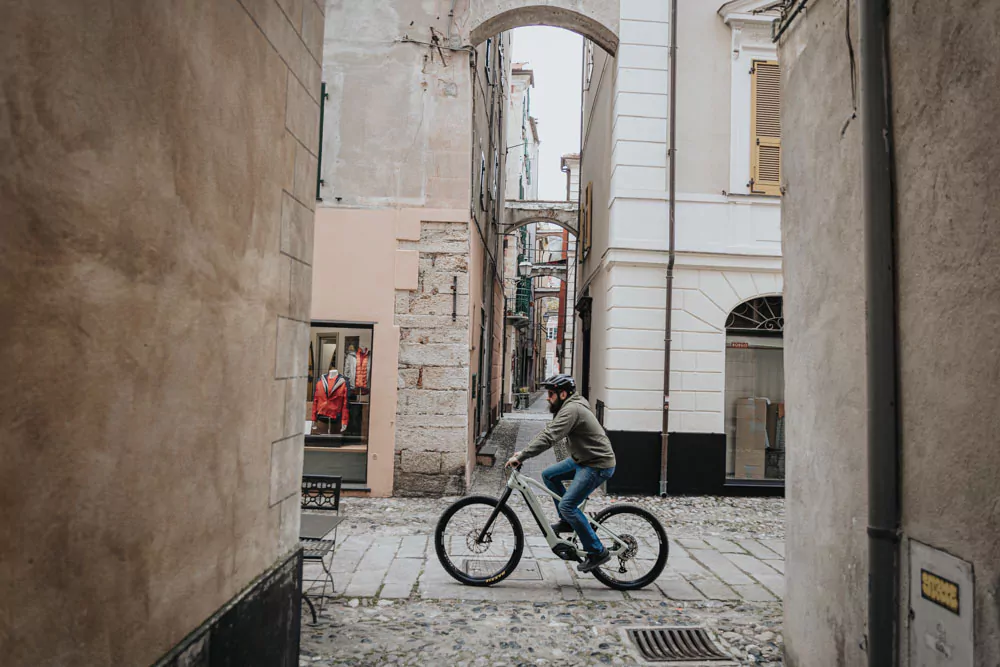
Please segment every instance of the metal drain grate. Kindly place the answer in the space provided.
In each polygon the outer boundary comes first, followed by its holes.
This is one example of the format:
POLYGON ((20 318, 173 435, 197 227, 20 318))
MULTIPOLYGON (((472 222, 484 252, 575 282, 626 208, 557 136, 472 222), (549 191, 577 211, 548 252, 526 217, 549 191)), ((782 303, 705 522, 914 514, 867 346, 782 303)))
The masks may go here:
POLYGON ((627 630, 627 636, 638 648, 643 658, 652 662, 692 663, 697 662, 725 662, 731 664, 732 658, 721 651, 715 644, 705 629, 701 627, 666 627, 662 628, 633 628, 627 630))

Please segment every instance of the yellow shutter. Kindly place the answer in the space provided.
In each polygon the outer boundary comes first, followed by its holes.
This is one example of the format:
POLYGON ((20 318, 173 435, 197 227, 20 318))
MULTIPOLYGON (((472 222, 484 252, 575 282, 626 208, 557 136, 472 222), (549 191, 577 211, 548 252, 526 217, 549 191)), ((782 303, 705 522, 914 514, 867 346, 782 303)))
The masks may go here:
POLYGON ((757 194, 780 195, 781 169, 781 131, 780 114, 781 100, 780 67, 777 61, 755 61, 752 72, 751 111, 751 191, 757 194))

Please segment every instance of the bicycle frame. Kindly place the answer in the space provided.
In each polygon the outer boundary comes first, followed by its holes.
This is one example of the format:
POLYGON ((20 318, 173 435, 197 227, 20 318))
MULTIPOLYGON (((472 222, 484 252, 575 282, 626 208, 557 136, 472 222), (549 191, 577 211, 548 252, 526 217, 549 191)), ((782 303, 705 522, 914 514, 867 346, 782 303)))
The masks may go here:
MULTIPOLYGON (((586 558, 587 552, 568 540, 558 537, 546 520, 539 500, 530 487, 534 486, 558 502, 560 497, 538 481, 524 475, 514 468, 506 484, 507 488, 494 509, 477 539, 477 543, 482 543, 499 513, 502 506, 506 504, 514 490, 520 491, 536 523, 544 535, 549 546, 554 551, 557 546, 561 544, 573 549, 580 560, 586 558)), ((605 534, 615 543, 607 547, 614 557, 627 547, 623 540, 600 523, 592 522, 598 534, 605 534)), ((589 498, 579 505, 582 512, 585 508, 589 498)))

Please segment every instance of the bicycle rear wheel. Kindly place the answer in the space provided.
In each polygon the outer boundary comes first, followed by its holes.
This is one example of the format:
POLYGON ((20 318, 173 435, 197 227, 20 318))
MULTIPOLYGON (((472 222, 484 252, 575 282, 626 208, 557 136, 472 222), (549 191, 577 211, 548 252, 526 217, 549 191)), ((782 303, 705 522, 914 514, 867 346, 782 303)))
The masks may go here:
MULTIPOLYGON (((633 590, 642 588, 653 582, 662 572, 667 562, 669 547, 666 533, 661 523, 651 512, 637 506, 616 504, 602 510, 594 518, 594 522, 603 525, 626 543, 628 548, 601 567, 593 570, 594 576, 605 585, 618 590, 633 590)), ((607 537, 602 535, 602 540, 607 541, 607 537)))
POLYGON ((515 512, 504 503, 482 542, 478 538, 499 501, 495 498, 484 496, 470 496, 455 502, 442 515, 435 530, 435 548, 440 562, 448 574, 465 585, 488 586, 503 580, 511 574, 522 556, 524 544, 523 530, 515 512))

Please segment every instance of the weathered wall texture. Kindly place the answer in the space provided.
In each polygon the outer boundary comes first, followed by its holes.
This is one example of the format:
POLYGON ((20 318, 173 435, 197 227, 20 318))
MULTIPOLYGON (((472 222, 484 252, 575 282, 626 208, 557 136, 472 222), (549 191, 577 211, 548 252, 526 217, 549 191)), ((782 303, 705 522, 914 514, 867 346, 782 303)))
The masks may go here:
POLYGON ((274 0, 215 0, 201 3, 49 2, 5 3, 0 24, 0 153, 0 206, 4 221, 0 228, 0 370, 7 380, 0 392, 5 421, 0 485, 4 517, 0 522, 0 617, 4 664, 151 664, 297 545, 303 420, 286 420, 286 406, 299 403, 294 376, 304 376, 312 238, 309 163, 316 154, 322 20, 321 6, 303 1, 290 17, 274 0))
POLYGON ((902 467, 902 521, 905 535, 971 562, 975 571, 976 667, 1000 665, 1000 448, 997 444, 1000 422, 996 396, 1000 382, 1000 346, 996 334, 1000 319, 1000 191, 994 186, 1000 176, 1000 132, 995 119, 1000 96, 996 28, 1000 23, 1000 5, 962 0, 949 3, 947 11, 908 0, 892 3, 890 33, 898 211, 898 244, 902 467))
MULTIPOLYGON (((1000 450, 994 444, 1000 420, 992 407, 1000 377, 1000 347, 997 343, 1000 235, 996 222, 999 134, 992 119, 996 105, 995 27, 1000 17, 997 6, 972 2, 952 3, 946 11, 913 2, 893 3, 890 33, 897 193, 903 552, 912 537, 973 563, 976 580, 976 666, 996 665, 1000 659, 998 599, 1000 528, 996 488, 1000 470, 1000 450)), ((864 311, 858 120, 841 130, 851 111, 848 55, 844 38, 845 3, 828 0, 812 6, 782 44, 782 64, 785 72, 783 150, 788 191, 782 208, 786 258, 786 365, 790 439, 802 446, 789 451, 788 593, 785 599, 787 663, 793 666, 862 665, 866 659, 859 649, 866 612, 866 469, 864 419, 864 311)), ((909 664, 905 622, 901 631, 903 664, 909 664)), ((903 587, 901 619, 910 593, 903 587)))
POLYGON ((419 252, 419 277, 416 291, 400 290, 396 293, 395 319, 400 331, 396 451, 394 493, 401 495, 461 493, 465 490, 469 415, 468 409, 469 355, 469 224, 465 222, 422 222, 419 242, 400 242, 400 247, 419 252), (457 298, 453 296, 452 287, 457 284, 457 298))
POLYGON ((851 122, 842 136, 842 127, 852 111, 849 59, 844 37, 845 1, 826 0, 810 7, 780 45, 783 81, 782 137, 786 193, 781 203, 784 259, 785 362, 788 441, 797 444, 786 452, 786 491, 788 520, 785 613, 786 662, 792 667, 845 667, 867 663, 860 646, 865 632, 867 568, 867 518, 865 380, 865 329, 859 121, 851 122))

